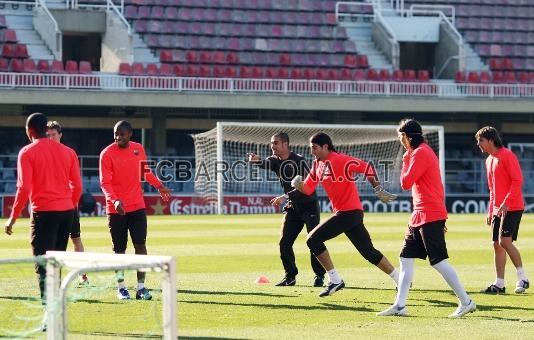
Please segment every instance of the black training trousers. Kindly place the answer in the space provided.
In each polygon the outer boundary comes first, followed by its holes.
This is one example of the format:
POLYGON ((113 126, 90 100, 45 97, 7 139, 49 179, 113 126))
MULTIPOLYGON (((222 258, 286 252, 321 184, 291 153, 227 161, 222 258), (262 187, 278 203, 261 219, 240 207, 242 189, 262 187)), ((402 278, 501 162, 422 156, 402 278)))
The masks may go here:
POLYGON ((381 252, 374 248, 371 238, 363 223, 363 210, 352 210, 350 211, 342 211, 338 212, 330 218, 319 225, 313 230, 309 234, 307 242, 308 246, 312 252, 317 256, 323 253, 326 249, 324 242, 337 236, 344 233, 362 256, 372 264, 377 265, 384 256, 381 252))
MULTIPOLYGON (((279 245, 280 249, 280 257, 287 277, 294 278, 298 273, 298 269, 295 262, 295 257, 293 249, 293 245, 295 241, 305 225, 308 233, 318 225, 320 220, 320 210, 319 203, 316 202, 301 209, 289 206, 284 209, 285 214, 282 226, 281 228, 279 245)), ((310 256, 311 266, 316 276, 324 277, 326 271, 311 252, 310 256)))

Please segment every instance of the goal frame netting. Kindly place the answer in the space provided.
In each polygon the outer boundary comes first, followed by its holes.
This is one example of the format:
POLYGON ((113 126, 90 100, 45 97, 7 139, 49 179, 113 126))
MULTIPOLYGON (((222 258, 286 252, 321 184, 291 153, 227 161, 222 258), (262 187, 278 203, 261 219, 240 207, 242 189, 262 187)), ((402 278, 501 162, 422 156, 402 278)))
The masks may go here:
MULTIPOLYGON (((293 129, 312 130, 316 132, 338 130, 351 130, 360 131, 365 130, 378 132, 382 130, 390 130, 392 134, 387 133, 387 136, 383 136, 381 142, 387 142, 398 141, 397 132, 398 125, 340 124, 306 124, 284 123, 252 122, 218 122, 215 128, 204 133, 194 135, 197 167, 202 158, 206 156, 200 150, 202 143, 206 143, 206 140, 215 139, 216 147, 215 155, 211 155, 207 157, 215 157, 216 177, 216 210, 218 214, 224 214, 224 187, 223 174, 220 168, 225 160, 224 157, 224 142, 229 140, 225 140, 225 129, 242 127, 247 129, 254 128, 259 129, 285 131, 293 129)), ((423 133, 426 135, 430 133, 437 133, 437 139, 438 143, 437 150, 440 164, 440 168, 443 185, 445 185, 445 172, 444 127, 436 125, 423 125, 423 133)), ((271 136, 261 136, 266 137, 262 144, 269 145, 271 136)), ((290 149, 293 144, 291 132, 289 133, 290 141, 290 149)), ((335 134, 331 136, 335 145, 337 146, 335 134)), ((243 139, 241 142, 246 143, 243 139)))
POLYGON ((170 256, 138 255, 80 252, 48 251, 45 256, 47 272, 46 276, 47 322, 47 340, 67 339, 67 319, 66 296, 68 285, 82 273, 122 270, 137 270, 162 272, 163 276, 161 284, 163 308, 163 340, 177 339, 176 302, 176 266, 175 259, 170 256), (70 270, 67 275, 61 280, 60 272, 62 268, 70 270))

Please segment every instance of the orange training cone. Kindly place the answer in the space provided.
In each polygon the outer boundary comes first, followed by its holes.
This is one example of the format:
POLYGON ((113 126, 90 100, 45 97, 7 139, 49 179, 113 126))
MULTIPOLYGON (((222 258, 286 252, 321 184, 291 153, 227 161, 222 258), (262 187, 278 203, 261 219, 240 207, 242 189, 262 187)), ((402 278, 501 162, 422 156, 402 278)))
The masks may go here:
POLYGON ((269 279, 266 276, 260 275, 255 281, 256 284, 265 284, 270 283, 269 279))

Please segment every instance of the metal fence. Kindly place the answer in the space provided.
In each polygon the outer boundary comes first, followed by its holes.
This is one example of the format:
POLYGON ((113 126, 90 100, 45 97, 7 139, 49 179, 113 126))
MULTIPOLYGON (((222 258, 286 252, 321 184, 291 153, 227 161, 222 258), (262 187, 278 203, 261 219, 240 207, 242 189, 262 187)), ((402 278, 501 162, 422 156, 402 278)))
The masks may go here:
POLYGON ((363 95, 382 96, 412 96, 457 98, 462 97, 493 97, 534 98, 534 85, 526 84, 475 84, 444 82, 403 82, 381 81, 352 81, 285 79, 208 78, 190 77, 156 76, 126 76, 102 73, 82 74, 58 74, 12 73, 0 72, 0 89, 66 89, 83 89, 107 91, 136 91, 191 92, 245 93, 296 94, 317 94, 339 96, 363 95))

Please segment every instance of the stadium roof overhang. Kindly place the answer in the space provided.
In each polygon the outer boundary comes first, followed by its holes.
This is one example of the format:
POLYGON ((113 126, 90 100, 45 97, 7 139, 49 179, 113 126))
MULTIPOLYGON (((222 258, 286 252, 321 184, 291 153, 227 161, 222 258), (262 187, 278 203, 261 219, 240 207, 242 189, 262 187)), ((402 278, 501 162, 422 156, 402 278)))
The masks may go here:
POLYGON ((10 89, 0 91, 0 103, 7 104, 34 105, 102 106, 119 107, 189 108, 250 109, 285 110, 343 111, 372 112, 461 112, 484 113, 534 113, 534 99, 518 98, 500 98, 476 97, 464 98, 458 97, 452 98, 429 96, 369 96, 297 95, 238 93, 230 93, 226 94, 185 92, 123 91, 80 90, 71 89, 67 90, 55 89, 51 90, 35 89, 10 89))

